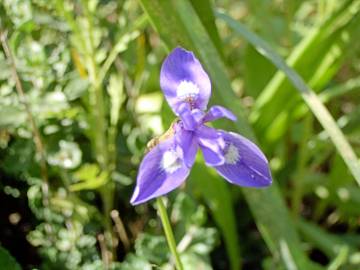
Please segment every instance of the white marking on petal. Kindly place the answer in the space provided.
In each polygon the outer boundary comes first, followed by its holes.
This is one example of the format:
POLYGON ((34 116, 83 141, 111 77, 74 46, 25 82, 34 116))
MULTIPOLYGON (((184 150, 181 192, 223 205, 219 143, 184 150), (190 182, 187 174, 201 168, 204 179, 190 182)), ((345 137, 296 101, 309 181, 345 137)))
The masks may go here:
POLYGON ((163 155, 161 163, 162 169, 163 169, 168 173, 172 173, 181 168, 182 164, 182 160, 180 156, 176 151, 172 150, 167 150, 163 155))
POLYGON ((200 91, 197 85, 192 82, 186 80, 182 80, 184 81, 181 81, 177 88, 177 97, 178 97, 183 100, 188 99, 196 99, 200 91))
POLYGON ((237 162, 240 158, 240 156, 239 152, 237 148, 234 144, 230 144, 228 147, 224 156, 225 156, 225 163, 233 165, 237 163, 237 162))

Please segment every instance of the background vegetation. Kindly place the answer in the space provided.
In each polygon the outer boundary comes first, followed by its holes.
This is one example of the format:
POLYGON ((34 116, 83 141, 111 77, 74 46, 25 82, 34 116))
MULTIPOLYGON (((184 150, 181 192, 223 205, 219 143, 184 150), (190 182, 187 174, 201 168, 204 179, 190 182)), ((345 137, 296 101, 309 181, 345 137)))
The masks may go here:
POLYGON ((358 157, 360 150, 360 2, 356 0, 292 0, 221 0, 217 1, 105 0, 0 0, 0 28, 2 45, 0 53, 0 264, 2 269, 118 269, 122 270, 173 269, 173 265, 153 201, 133 208, 129 203, 138 167, 147 142, 167 129, 174 117, 164 99, 159 86, 159 72, 162 61, 171 49, 178 46, 194 51, 211 77, 213 88, 211 103, 226 106, 238 115, 239 121, 235 125, 222 120, 219 126, 243 134, 259 144, 270 161, 274 182, 271 188, 259 190, 231 186, 205 165, 199 156, 186 185, 168 196, 168 207, 184 269, 329 269, 360 269, 360 165, 358 157))

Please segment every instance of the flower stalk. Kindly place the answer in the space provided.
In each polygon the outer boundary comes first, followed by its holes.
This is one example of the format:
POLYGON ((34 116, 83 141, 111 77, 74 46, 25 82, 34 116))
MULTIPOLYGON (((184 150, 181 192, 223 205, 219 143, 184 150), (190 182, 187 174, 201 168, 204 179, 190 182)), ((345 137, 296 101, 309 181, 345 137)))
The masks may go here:
POLYGON ((164 204, 163 197, 159 197, 158 196, 157 201, 158 212, 161 220, 169 248, 174 258, 177 270, 182 270, 184 269, 180 259, 180 257, 176 247, 176 244, 174 236, 169 219, 167 213, 166 209, 164 204))

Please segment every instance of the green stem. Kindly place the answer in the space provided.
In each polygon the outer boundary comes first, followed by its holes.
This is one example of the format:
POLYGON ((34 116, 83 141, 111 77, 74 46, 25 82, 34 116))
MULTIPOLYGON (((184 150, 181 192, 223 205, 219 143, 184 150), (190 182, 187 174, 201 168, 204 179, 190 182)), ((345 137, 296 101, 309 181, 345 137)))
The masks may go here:
POLYGON ((159 213, 162 223, 163 227, 166 237, 168 245, 173 256, 175 260, 175 264, 177 269, 179 270, 183 270, 184 269, 181 262, 179 255, 176 248, 176 243, 174 237, 174 236, 170 223, 162 197, 158 197, 160 198, 157 198, 157 205, 159 213))
MULTIPOLYGON (((108 163, 110 159, 109 154, 107 132, 108 127, 105 107, 105 99, 103 91, 103 78, 99 78, 99 66, 95 58, 97 47, 94 40, 94 22, 93 17, 89 8, 89 2, 86 0, 81 1, 84 17, 87 21, 89 29, 85 34, 78 22, 78 20, 74 19, 74 14, 68 10, 62 1, 56 0, 56 6, 60 14, 64 16, 71 28, 73 33, 79 41, 78 49, 83 54, 88 74, 89 81, 92 85, 89 89, 89 98, 91 119, 90 123, 91 129, 91 141, 94 151, 94 155, 102 171, 108 172, 109 176, 115 167, 108 163)), ((103 204, 104 224, 106 245, 103 248, 111 247, 112 257, 104 256, 104 258, 115 259, 115 247, 113 243, 114 235, 110 213, 113 208, 115 191, 115 186, 110 178, 106 185, 100 187, 100 193, 103 204)), ((108 260, 104 265, 108 265, 108 260)))

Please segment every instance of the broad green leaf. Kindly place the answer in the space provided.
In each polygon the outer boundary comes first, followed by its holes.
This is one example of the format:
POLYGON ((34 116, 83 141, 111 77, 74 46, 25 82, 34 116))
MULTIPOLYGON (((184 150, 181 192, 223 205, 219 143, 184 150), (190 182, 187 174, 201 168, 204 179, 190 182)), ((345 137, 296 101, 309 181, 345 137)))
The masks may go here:
MULTIPOLYGON (((64 88, 64 93, 67 99, 67 100, 72 101, 84 95, 86 92, 89 85, 88 81, 85 80, 80 77, 75 77, 67 83, 67 84, 64 88)), ((76 61, 74 58, 74 63, 76 67, 76 61)), ((79 73, 82 71, 78 71, 79 73)))
POLYGON ((149 234, 143 233, 137 238, 135 242, 135 246, 136 254, 141 257, 149 261, 158 265, 160 265, 165 262, 168 261, 169 257, 169 252, 168 252, 166 240, 164 236, 157 236, 149 234))
POLYGON ((19 264, 17 262, 6 249, 1 246, 0 247, 0 261, 1 269, 12 270, 21 270, 21 268, 19 264))
POLYGON ((209 259, 209 258, 199 255, 195 253, 185 253, 181 255, 181 259, 184 267, 184 269, 195 269, 208 270, 212 270, 211 263, 209 259))
POLYGON ((189 229, 195 225, 201 227, 206 221, 206 216, 205 209, 203 205, 198 205, 197 202, 184 192, 180 192, 177 196, 173 204, 170 218, 172 222, 177 224, 175 235, 177 234, 184 235, 189 229))
POLYGON ((249 31, 245 26, 223 13, 217 13, 218 17, 225 21, 232 29, 248 41, 262 54, 266 57, 281 71, 282 71, 295 88, 299 91, 302 97, 330 137, 332 141, 359 185, 360 185, 360 163, 353 150, 342 132, 327 109, 313 91, 313 90, 308 87, 304 81, 296 72, 296 71, 289 67, 281 57, 263 40, 255 34, 249 31))
POLYGON ((109 177, 107 172, 105 171, 100 171, 100 169, 97 165, 93 164, 85 164, 73 174, 75 175, 74 176, 79 182, 70 185, 69 188, 70 191, 78 191, 86 189, 95 189, 99 188, 103 186, 107 183, 109 177))
POLYGON ((9 105, 5 105, 1 104, 0 107, 0 116, 1 114, 0 123, 0 128, 7 128, 16 127, 23 124, 26 120, 27 118, 26 114, 23 109, 19 106, 9 105))
POLYGON ((152 264, 147 260, 144 257, 136 255, 132 253, 131 253, 129 254, 128 254, 123 262, 122 262, 120 267, 119 270, 152 270, 153 268, 152 264))
POLYGON ((73 169, 79 166, 81 162, 82 157, 82 153, 77 143, 69 141, 61 140, 60 140, 59 144, 59 148, 58 152, 49 155, 47 159, 50 165, 57 166, 61 167, 65 169, 73 169))
MULTIPOLYGON (((141 2, 151 21, 155 28, 159 33, 167 48, 171 49, 177 46, 181 46, 194 51, 201 61, 211 78, 214 86, 212 101, 226 106, 237 114, 238 118, 237 122, 232 128, 254 140, 255 138, 251 129, 244 115, 244 112, 239 101, 235 96, 231 88, 230 82, 225 72, 226 68, 213 44, 191 4, 187 1, 158 1, 142 0, 141 2)), ((286 245, 289 255, 298 269, 312 269, 309 261, 306 257, 300 245, 300 242, 293 224, 288 213, 286 206, 279 192, 276 180, 271 188, 262 190, 256 189, 243 189, 245 197, 255 217, 256 222, 273 254, 284 261, 281 248, 286 245)), ((227 249, 231 263, 232 269, 239 269, 239 250, 234 250, 230 244, 226 242, 227 249)), ((222 231, 223 235, 230 233, 227 227, 222 227, 221 220, 215 219, 222 231)), ((209 196, 205 193, 202 195, 208 200, 216 199, 209 196)), ((233 239, 234 245, 238 247, 237 239, 233 239)))

